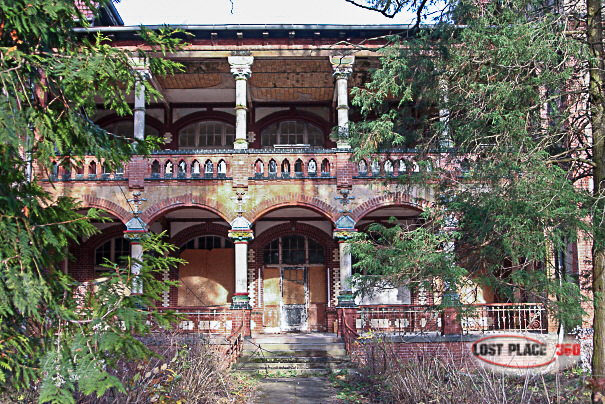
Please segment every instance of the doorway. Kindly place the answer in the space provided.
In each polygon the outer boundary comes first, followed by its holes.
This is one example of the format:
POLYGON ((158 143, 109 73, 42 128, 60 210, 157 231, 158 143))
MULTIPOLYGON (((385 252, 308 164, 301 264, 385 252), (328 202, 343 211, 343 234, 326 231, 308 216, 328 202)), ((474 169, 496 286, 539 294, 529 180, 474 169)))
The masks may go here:
POLYGON ((304 267, 284 267, 281 271, 281 327, 282 331, 306 331, 308 328, 308 302, 307 269, 304 267))

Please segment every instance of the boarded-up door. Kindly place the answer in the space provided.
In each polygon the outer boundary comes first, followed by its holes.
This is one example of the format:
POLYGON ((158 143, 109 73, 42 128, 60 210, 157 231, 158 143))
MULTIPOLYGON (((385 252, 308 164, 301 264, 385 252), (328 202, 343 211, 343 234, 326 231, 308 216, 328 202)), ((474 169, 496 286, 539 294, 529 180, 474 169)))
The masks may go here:
POLYGON ((283 331, 298 330, 303 330, 307 328, 307 294, 306 269, 301 267, 286 267, 282 269, 282 294, 281 317, 281 327, 283 331))
POLYGON ((315 266, 309 268, 309 311, 308 318, 309 330, 314 331, 326 331, 327 320, 326 318, 327 296, 326 275, 325 266, 315 266))
POLYGON ((182 281, 178 288, 178 306, 204 306, 225 305, 231 303, 235 287, 234 249, 214 249, 210 251, 206 250, 186 249, 179 256, 188 262, 179 266, 179 276, 182 281))
POLYGON ((263 272, 263 326, 267 328, 272 328, 279 331, 279 316, 281 295, 280 294, 280 272, 279 268, 265 268, 263 272))

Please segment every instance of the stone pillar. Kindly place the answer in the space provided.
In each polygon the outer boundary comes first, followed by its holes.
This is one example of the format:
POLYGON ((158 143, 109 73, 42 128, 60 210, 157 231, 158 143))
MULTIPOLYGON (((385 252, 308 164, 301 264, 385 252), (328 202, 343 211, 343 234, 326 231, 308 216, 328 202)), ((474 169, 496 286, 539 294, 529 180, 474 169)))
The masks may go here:
POLYGON ((133 69, 143 77, 137 77, 135 84, 135 91, 134 114, 134 138, 138 140, 144 140, 145 134, 145 86, 142 79, 147 79, 150 74, 145 60, 133 57, 132 62, 133 69))
POLYGON ((248 148, 246 123, 247 125, 247 80, 251 75, 251 66, 253 63, 253 56, 229 56, 228 61, 231 67, 231 72, 235 78, 236 90, 236 104, 235 108, 236 112, 236 138, 234 144, 234 149, 246 149, 248 148))
POLYGON ((233 241, 235 245, 235 292, 231 308, 232 310, 245 309, 250 309, 247 280, 248 272, 248 261, 247 257, 248 249, 248 242, 253 240, 253 230, 232 228, 229 232, 229 236, 233 241))
POLYGON ((340 292, 338 298, 338 307, 352 307, 356 306, 353 293, 349 284, 349 279, 352 274, 352 264, 351 255, 347 241, 351 239, 356 232, 356 229, 351 228, 347 229, 337 228, 333 234, 334 238, 339 242, 340 270, 340 292))
POLYGON ((337 148, 349 149, 350 145, 348 141, 349 118, 348 114, 349 110, 348 103, 348 79, 352 72, 352 66, 354 62, 354 56, 333 56, 329 58, 333 68, 333 75, 336 81, 335 85, 337 116, 339 134, 339 138, 337 142, 337 148))

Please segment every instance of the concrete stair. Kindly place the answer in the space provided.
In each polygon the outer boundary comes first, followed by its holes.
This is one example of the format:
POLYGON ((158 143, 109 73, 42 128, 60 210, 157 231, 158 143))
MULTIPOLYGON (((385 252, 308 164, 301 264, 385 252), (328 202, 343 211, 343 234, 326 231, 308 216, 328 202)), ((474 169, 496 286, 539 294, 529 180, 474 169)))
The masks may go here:
POLYGON ((347 356, 343 340, 334 334, 302 333, 290 333, 292 334, 261 335, 254 338, 246 338, 243 353, 235 366, 237 370, 253 373, 294 375, 311 374, 326 374, 343 369, 348 369, 352 367, 349 357, 347 356))

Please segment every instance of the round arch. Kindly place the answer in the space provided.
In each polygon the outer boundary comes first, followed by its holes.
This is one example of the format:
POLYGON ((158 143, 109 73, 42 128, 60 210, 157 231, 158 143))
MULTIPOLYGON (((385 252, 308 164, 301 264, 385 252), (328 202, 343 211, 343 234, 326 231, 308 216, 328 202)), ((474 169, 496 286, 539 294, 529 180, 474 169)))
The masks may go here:
POLYGON ((218 121, 230 124, 235 126, 235 116, 221 111, 199 111, 187 115, 177 120, 172 126, 172 130, 174 131, 174 135, 177 136, 180 130, 184 128, 192 123, 200 121, 218 121))
POLYGON ((152 223, 158 218, 171 211, 185 207, 191 207, 204 209, 216 214, 228 223, 237 215, 231 209, 227 208, 215 200, 201 196, 188 194, 167 199, 157 203, 151 206, 141 213, 140 218, 146 223, 152 223))
POLYGON ((256 148, 260 147, 261 132, 268 127, 277 123, 290 120, 296 120, 306 122, 316 126, 323 131, 325 147, 332 147, 336 144, 329 139, 329 134, 333 124, 318 115, 305 111, 291 110, 286 111, 281 111, 273 113, 261 119, 249 127, 256 133, 256 139, 254 142, 254 147, 256 148))
POLYGON ((93 197, 89 195, 83 195, 82 198, 83 202, 81 208, 95 208, 104 210, 115 216, 124 224, 128 222, 131 218, 131 214, 125 209, 115 203, 102 198, 93 197))
POLYGON ((337 218, 339 214, 337 209, 329 205, 325 202, 317 198, 301 194, 291 193, 265 200, 247 212, 244 216, 252 223, 253 223, 265 214, 277 209, 287 207, 300 207, 307 208, 316 212, 333 222, 337 218))
MULTIPOLYGON (((133 121, 134 117, 132 116, 120 116, 116 114, 111 114, 96 120, 95 124, 101 127, 114 123, 118 122, 133 121)), ((159 120, 149 115, 145 115, 145 124, 150 126, 158 130, 161 136, 164 134, 165 128, 164 124, 159 120)))
POLYGON ((349 216, 356 222, 362 220, 365 216, 374 211, 383 208, 397 206, 405 207, 416 211, 420 214, 429 203, 425 199, 412 198, 409 194, 401 193, 393 193, 374 198, 363 203, 352 211, 349 216))
POLYGON ((203 223, 188 227, 180 231, 173 236, 169 241, 172 244, 179 247, 192 238, 199 236, 208 235, 213 235, 228 238, 229 227, 220 225, 215 223, 203 223))

